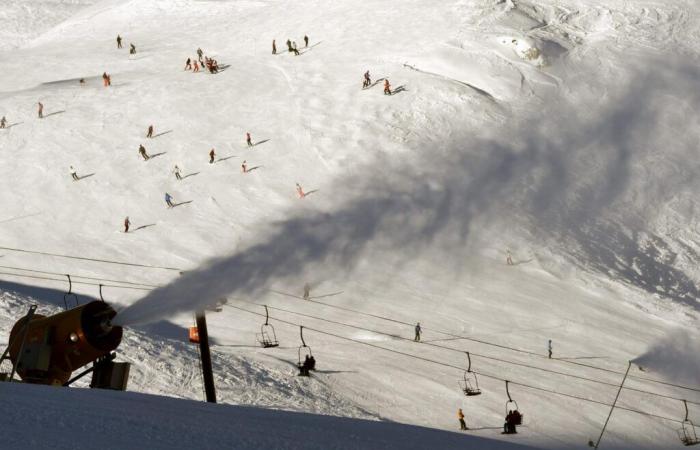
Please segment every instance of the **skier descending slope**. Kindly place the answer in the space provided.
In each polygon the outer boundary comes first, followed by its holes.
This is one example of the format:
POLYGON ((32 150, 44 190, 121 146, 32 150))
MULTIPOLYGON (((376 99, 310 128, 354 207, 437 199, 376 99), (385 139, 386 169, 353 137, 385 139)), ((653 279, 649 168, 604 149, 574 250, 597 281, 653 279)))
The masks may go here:
POLYGON ((215 156, 216 156, 214 148, 213 147, 209 153, 210 158, 209 163, 212 164, 213 164, 215 160, 215 156))
POLYGON ((246 142, 248 146, 248 147, 252 147, 253 145, 251 136, 249 132, 247 132, 246 135, 246 142))
POLYGON ((192 70, 191 59, 189 58, 187 58, 186 63, 184 70, 192 70))
POLYGON ((1 116, 3 117, 0 120, 0 129, 5 129, 6 127, 6 120, 5 116, 1 116))
POLYGON ((120 49, 122 48, 122 39, 120 35, 118 35, 116 39, 117 44, 117 48, 120 49))
POLYGON ((134 44, 132 43, 130 43, 130 50, 129 52, 131 55, 136 54, 136 48, 134 44))
POLYGON ((422 329, 419 322, 418 322, 415 327, 415 334, 414 341, 416 342, 420 342, 422 329))
POLYGON ((363 89, 366 88, 368 88, 371 84, 371 79, 369 70, 367 70, 364 75, 363 85, 363 89))
POLYGON ((149 125, 147 132, 146 138, 152 138, 153 136, 154 129, 153 125, 149 125))
POLYGON ((75 170, 73 166, 70 166, 70 173, 73 180, 74 181, 79 181, 80 179, 77 174, 76 168, 75 170))
POLYGON ((165 201, 168 208, 172 208, 176 205, 173 204, 173 198, 170 194, 166 192, 165 195, 165 201))
POLYGON ((298 183, 296 183, 296 190, 298 195, 300 199, 303 199, 306 195, 303 190, 300 184, 298 183))
POLYGON ((150 158, 148 155, 144 146, 140 144, 139 149, 139 154, 143 157, 144 161, 150 160, 148 159, 150 158))
POLYGON ((276 43, 274 39, 273 38, 272 45, 272 54, 274 55, 278 54, 277 53, 276 43))
POLYGON ((388 79, 386 79, 384 85, 384 94, 387 95, 392 95, 391 87, 388 79))
POLYGON ((241 166, 242 171, 243 173, 247 173, 247 167, 246 160, 244 160, 241 166))
POLYGON ((38 102, 38 118, 43 118, 43 113, 44 105, 40 102, 38 102))
POLYGON ((180 168, 176 165, 175 166, 173 171, 174 173, 177 181, 182 179, 181 174, 180 168))
POLYGON ((128 233, 131 223, 128 216, 127 216, 124 221, 124 233, 128 233))

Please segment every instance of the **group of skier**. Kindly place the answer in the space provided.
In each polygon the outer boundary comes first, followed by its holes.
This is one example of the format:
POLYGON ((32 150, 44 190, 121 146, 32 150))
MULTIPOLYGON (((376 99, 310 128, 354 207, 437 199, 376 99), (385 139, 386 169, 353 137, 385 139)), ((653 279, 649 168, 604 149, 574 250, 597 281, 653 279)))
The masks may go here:
MULTIPOLYGON (((286 43, 289 53, 294 53, 295 56, 301 55, 297 47, 296 41, 292 41, 289 39, 287 39, 286 43)), ((272 44, 272 54, 275 55, 277 54, 277 48, 275 39, 273 39, 272 44)), ((304 48, 308 48, 309 40, 308 36, 306 34, 303 38, 304 42, 304 48)))
POLYGON ((219 72, 220 68, 217 60, 208 57, 204 55, 202 49, 198 48, 196 52, 198 56, 197 60, 192 60, 194 59, 188 57, 186 61, 184 70, 192 70, 194 74, 200 71, 200 67, 204 68, 205 67, 211 74, 215 74, 219 72))

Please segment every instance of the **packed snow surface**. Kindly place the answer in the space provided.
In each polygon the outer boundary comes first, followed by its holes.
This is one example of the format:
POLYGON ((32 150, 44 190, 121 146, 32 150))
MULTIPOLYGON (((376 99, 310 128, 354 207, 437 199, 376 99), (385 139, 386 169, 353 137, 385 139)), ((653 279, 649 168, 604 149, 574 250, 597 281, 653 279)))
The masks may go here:
MULTIPOLYGON (((675 448, 685 399, 696 422, 700 422, 700 384, 697 329, 700 310, 699 163, 696 155, 700 132, 699 5, 696 1, 598 0, 295 1, 107 0, 101 2, 20 0, 0 9, 0 115, 8 120, 0 135, 3 202, 0 241, 0 337, 34 302, 44 314, 62 309, 69 275, 81 302, 102 296, 120 311, 116 321, 127 328, 118 358, 133 363, 130 391, 193 399, 202 399, 197 350, 186 339, 194 311, 227 301, 220 311, 208 313, 220 402, 362 419, 382 419, 445 430, 457 429, 456 409, 464 408, 469 435, 546 448, 581 448, 598 437, 629 360, 635 360, 604 438, 610 448, 675 448), (310 379, 295 377, 301 326, 320 368, 310 379), (501 436, 507 398, 505 379, 526 420, 517 435, 501 436), (265 304, 281 346, 262 350, 254 339, 265 319, 265 304), (197 48, 220 63, 220 73, 184 71, 187 58, 197 59, 197 48), (466 398, 459 387, 468 365, 468 351, 483 395, 466 398), (362 74, 369 69, 373 84, 361 90, 362 74), (423 327, 421 343, 414 342, 413 325, 423 327), (287 38, 298 46, 299 56, 287 51, 287 38), (137 151, 141 144, 151 157, 146 162, 137 151), (175 208, 165 206, 165 193, 173 196, 175 208), (132 229, 124 234, 122 224, 128 215, 132 229), (111 87, 102 86, 104 73, 111 75, 111 87), (382 94, 387 79, 394 95, 382 94), (546 357, 551 338, 554 358, 546 357)), ((65 396, 92 396, 95 402, 140 402, 138 395, 61 392, 46 399, 57 409, 65 396)), ((296 415, 221 407, 205 414, 266 415, 294 423, 296 415)), ((348 443, 331 437, 328 446, 348 443)))

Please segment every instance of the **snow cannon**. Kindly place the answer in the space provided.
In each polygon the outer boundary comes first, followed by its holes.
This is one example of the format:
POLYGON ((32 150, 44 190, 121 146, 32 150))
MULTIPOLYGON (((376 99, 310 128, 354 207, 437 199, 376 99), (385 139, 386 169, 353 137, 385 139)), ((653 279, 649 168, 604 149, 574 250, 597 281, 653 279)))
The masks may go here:
POLYGON ((122 328, 112 324, 112 320, 116 315, 116 311, 107 303, 100 301, 94 301, 51 316, 32 313, 35 307, 24 317, 18 320, 11 330, 9 345, 9 358, 13 364, 14 369, 24 382, 38 384, 65 386, 93 371, 93 382, 90 387, 104 387, 123 390, 126 386, 125 377, 128 377, 128 363, 125 368, 123 363, 112 363, 115 354, 111 352, 118 347, 121 341, 123 332, 122 328), (116 366, 122 377, 121 386, 109 386, 116 366), (95 363, 92 367, 71 380, 73 372, 90 363, 95 363))

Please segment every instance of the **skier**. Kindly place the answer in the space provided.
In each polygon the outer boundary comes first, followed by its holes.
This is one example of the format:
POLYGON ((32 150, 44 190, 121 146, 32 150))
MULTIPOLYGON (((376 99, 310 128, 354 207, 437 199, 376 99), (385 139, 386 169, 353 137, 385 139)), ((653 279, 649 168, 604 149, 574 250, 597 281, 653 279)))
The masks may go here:
POLYGON ((506 250, 507 254, 507 258, 506 259, 507 265, 513 265, 513 262, 511 253, 509 249, 506 250))
POLYGON ((75 170, 73 166, 70 166, 70 173, 73 180, 74 181, 79 181, 80 179, 77 175, 77 171, 75 170))
POLYGON ((309 300, 310 298, 310 292, 311 286, 308 284, 310 283, 305 283, 304 288, 304 294, 303 296, 304 300, 309 300))
POLYGON ((128 216, 127 216, 124 221, 124 233, 128 233, 131 223, 128 216))
POLYGON ((464 418, 465 417, 461 408, 459 408, 457 415, 458 418, 460 423, 460 430, 468 430, 464 418))
POLYGON ((210 159, 209 163, 211 164, 214 163, 215 159, 215 151, 213 147, 209 153, 210 159))
POLYGON ((414 341, 416 342, 420 342, 422 329, 421 328, 420 323, 418 322, 415 327, 415 334, 414 341))
POLYGON ((144 161, 146 161, 150 158, 147 153, 145 147, 141 144, 139 147, 139 154, 143 157, 144 161))
POLYGON ((296 188, 299 198, 302 199, 304 198, 306 194, 304 192, 300 184, 298 183, 296 183, 296 188))
POLYGON ((191 59, 188 57, 186 61, 186 64, 184 70, 192 70, 191 59))
POLYGON ((198 48, 196 52, 197 52, 198 58, 200 62, 201 62, 203 54, 203 52, 201 48, 198 48))
POLYGON ((370 86, 371 82, 371 80, 369 70, 367 70, 364 75, 363 88, 366 88, 370 86))
POLYGON ((552 339, 548 340, 548 358, 551 359, 552 359, 552 339))
POLYGON ((288 52, 291 53, 293 51, 292 46, 291 40, 288 39, 286 42, 286 44, 288 48, 288 52))
POLYGON ((38 118, 43 118, 43 113, 44 105, 40 102, 38 102, 38 118))
POLYGON ((117 43, 117 48, 122 48, 122 39, 120 35, 118 35, 116 39, 117 43))
POLYGON ((193 73, 199 72, 199 66, 196 60, 194 63, 194 66, 193 73))
POLYGON ((153 136, 154 129, 153 125, 149 125, 147 132, 147 138, 152 138, 153 136))
POLYGON ((105 71, 102 76, 103 79, 103 83, 105 87, 111 86, 111 77, 105 71))
POLYGON ((387 95, 391 95, 392 93, 391 91, 391 87, 388 79, 386 79, 384 85, 384 94, 387 95))
POLYGON ((129 53, 133 55, 134 54, 136 54, 136 48, 134 44, 132 43, 130 43, 130 49, 129 53))
POLYGON ((180 171, 180 169, 176 164, 173 171, 177 180, 181 180, 182 179, 180 171))
POLYGON ((246 132, 246 140, 248 147, 252 147, 253 145, 251 136, 249 132, 246 132))
POLYGON ((275 55, 276 55, 277 51, 276 47, 276 43, 274 39, 273 38, 272 45, 272 54, 275 55))
POLYGON ((4 115, 0 120, 0 129, 5 129, 6 127, 6 119, 4 115))
POLYGON ((170 194, 166 192, 165 195, 165 201, 169 209, 175 206, 172 202, 173 198, 170 194))
POLYGON ((243 173, 247 173, 247 169, 246 160, 244 160, 241 166, 242 170, 243 173))
POLYGON ((307 35, 305 35, 303 39, 304 39, 305 44, 305 48, 309 46, 308 45, 309 39, 307 35))

